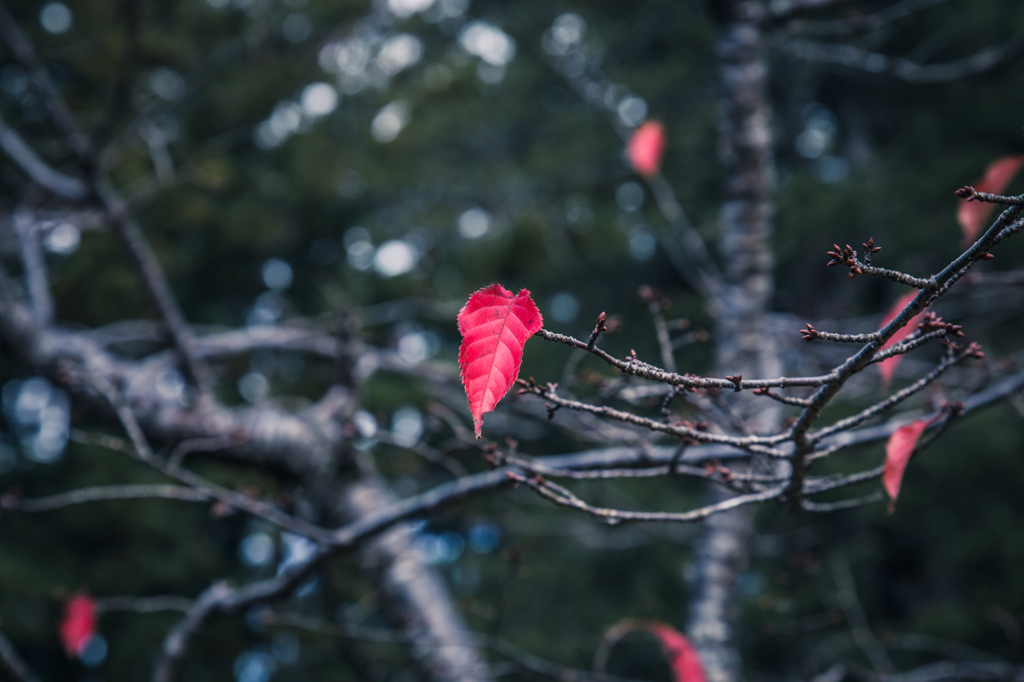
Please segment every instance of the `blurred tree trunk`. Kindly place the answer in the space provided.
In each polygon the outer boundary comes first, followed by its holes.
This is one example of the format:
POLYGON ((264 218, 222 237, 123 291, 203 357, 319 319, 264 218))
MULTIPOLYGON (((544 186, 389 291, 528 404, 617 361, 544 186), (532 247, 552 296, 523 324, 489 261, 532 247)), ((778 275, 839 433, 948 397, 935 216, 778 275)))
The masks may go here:
MULTIPOLYGON (((756 378, 780 375, 778 360, 766 325, 773 292, 773 255, 771 248, 774 179, 770 104, 768 98, 768 62, 764 27, 767 9, 760 0, 720 0, 713 5, 717 26, 716 48, 719 61, 719 112, 720 150, 725 180, 719 252, 726 281, 723 293, 711 304, 716 323, 716 361, 719 374, 756 378)), ((697 552, 696 579, 690 608, 689 631, 702 657, 709 682, 733 682, 741 677, 741 661, 735 645, 735 584, 748 559, 754 512, 752 506, 709 517, 697 552)), ((765 431, 778 420, 778 410, 761 402, 753 405, 739 394, 731 406, 752 432, 765 431)), ((716 486, 709 493, 716 499, 729 495, 716 486)))

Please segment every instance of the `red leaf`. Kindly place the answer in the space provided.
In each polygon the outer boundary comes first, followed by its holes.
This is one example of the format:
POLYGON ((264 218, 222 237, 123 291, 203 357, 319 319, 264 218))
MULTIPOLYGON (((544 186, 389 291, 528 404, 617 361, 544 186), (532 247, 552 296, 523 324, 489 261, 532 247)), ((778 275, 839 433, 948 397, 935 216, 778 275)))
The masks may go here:
POLYGON ((95 602, 87 593, 77 593, 66 603, 62 619, 59 626, 59 635, 62 646, 70 658, 78 658, 91 638, 96 632, 95 602))
MULTIPOLYGON (((977 191, 995 194, 1001 194, 1024 165, 1024 155, 1010 155, 993 162, 986 170, 985 176, 973 186, 977 191)), ((984 224, 995 207, 994 204, 978 201, 970 201, 962 199, 958 208, 957 218, 963 232, 966 242, 974 242, 981 231, 984 224)))
POLYGON ((669 625, 658 621, 647 621, 644 627, 658 639, 664 654, 674 675, 674 682, 705 682, 705 674, 699 656, 687 638, 669 625))
POLYGON ((641 175, 649 178, 655 176, 658 172, 666 144, 666 137, 663 125, 659 122, 651 120, 643 123, 634 131, 627 145, 627 156, 634 169, 641 175))
POLYGON ((686 637, 672 627, 662 621, 643 619, 626 619, 618 623, 606 632, 602 646, 604 657, 601 668, 606 660, 612 646, 626 634, 633 631, 645 631, 651 634, 657 639, 672 672, 674 682, 705 682, 706 678, 701 661, 695 649, 686 637))
POLYGON ((886 457, 883 481, 885 489, 891 500, 889 508, 890 514, 894 509, 894 505, 900 490, 902 478, 911 456, 923 432, 930 424, 930 420, 920 419, 898 428, 890 437, 886 447, 886 457))
POLYGON ((481 436, 483 415, 492 410, 516 380, 521 366, 523 348, 527 339, 542 328, 543 320, 528 291, 524 289, 516 296, 499 284, 493 284, 472 294, 458 316, 458 326, 463 338, 459 355, 462 379, 473 418, 477 439, 481 436))
MULTIPOLYGON (((923 312, 915 316, 903 327, 899 330, 882 346, 881 351, 899 343, 915 330, 923 312)), ((897 367, 902 359, 903 355, 896 355, 878 363, 878 367, 881 374, 884 385, 888 386, 891 382, 897 367)), ((881 324, 881 328, 887 325, 900 314, 905 307, 916 297, 917 291, 907 293, 898 300, 887 313, 881 324)))

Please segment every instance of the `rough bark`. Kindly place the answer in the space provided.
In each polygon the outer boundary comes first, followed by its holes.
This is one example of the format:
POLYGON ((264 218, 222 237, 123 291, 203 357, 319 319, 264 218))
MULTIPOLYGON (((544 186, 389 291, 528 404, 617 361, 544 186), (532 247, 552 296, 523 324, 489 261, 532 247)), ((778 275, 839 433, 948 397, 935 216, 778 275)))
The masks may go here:
MULTIPOLYGON (((91 376, 119 388, 148 436, 154 442, 175 443, 198 439, 221 439, 223 454, 248 463, 270 467, 305 484, 314 505, 326 511, 329 522, 339 525, 387 503, 387 494, 377 479, 360 479, 339 492, 339 486, 323 484, 339 478, 338 469, 344 470, 348 443, 342 425, 356 408, 354 388, 336 384, 315 406, 294 415, 269 404, 231 410, 205 400, 201 409, 185 406, 176 398, 160 395, 156 381, 163 372, 176 371, 176 353, 161 353, 142 360, 130 360, 113 354, 96 336, 84 331, 71 331, 52 324, 42 324, 20 297, 17 285, 0 272, 0 337, 35 369, 73 392, 82 402, 102 411, 107 408, 97 392, 90 387, 91 376)), ((482 657, 472 645, 441 577, 430 567, 415 558, 409 527, 399 526, 365 548, 364 564, 369 570, 383 573, 382 593, 386 611, 400 616, 395 626, 403 628, 413 645, 413 652, 429 678, 446 682, 490 679, 482 657)), ((342 365, 363 365, 355 374, 367 373, 377 364, 376 350, 313 331, 279 328, 256 328, 196 338, 196 355, 203 358, 261 348, 297 348, 343 360, 342 365)))
MULTIPOLYGON (((780 375, 778 361, 768 328, 768 312, 773 292, 773 256, 770 243, 772 227, 772 194, 774 186, 771 115, 767 89, 768 66, 763 26, 767 15, 764 3, 751 0, 723 0, 715 6, 718 22, 717 50, 719 62, 720 99, 719 108, 720 151, 725 177, 725 198, 721 213, 721 237, 719 247, 725 281, 722 293, 711 303, 716 322, 717 367, 720 373, 754 378, 780 375)), ((735 582, 747 563, 754 510, 748 507, 708 518, 697 552, 696 575, 688 628, 704 664, 709 682, 733 682, 741 677, 741 663, 735 642, 735 582)), ((753 432, 766 432, 777 419, 778 409, 737 394, 732 406, 753 432)), ((728 495, 718 487, 711 490, 712 503, 728 495)))

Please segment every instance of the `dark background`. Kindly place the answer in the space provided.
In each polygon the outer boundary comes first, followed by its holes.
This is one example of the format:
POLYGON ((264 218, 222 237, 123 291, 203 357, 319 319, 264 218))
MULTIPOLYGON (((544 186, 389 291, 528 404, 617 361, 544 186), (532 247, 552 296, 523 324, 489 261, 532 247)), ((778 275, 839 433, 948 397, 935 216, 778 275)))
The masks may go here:
MULTIPOLYGON (((355 311, 365 338, 454 373, 458 340, 454 314, 472 291, 493 282, 533 291, 548 329, 586 338, 599 311, 621 315, 623 329, 604 343, 612 353, 658 357, 652 324, 636 289, 653 284, 673 302, 668 314, 702 330, 713 326, 709 314, 657 243, 666 223, 645 189, 640 207, 630 201, 639 180, 624 161, 618 111, 589 103, 572 88, 589 78, 616 104, 633 93, 668 130, 663 171, 698 230, 714 242, 722 180, 716 146, 716 79, 712 23, 702 2, 444 2, 401 18, 403 4, 310 0, 66 1, 71 18, 36 1, 8 5, 47 61, 60 90, 103 149, 103 164, 133 207, 192 323, 235 327, 263 319, 329 318, 342 309, 355 311), (458 41, 468 22, 480 20, 515 39, 515 55, 502 67, 467 52, 458 41), (396 101, 408 122, 391 142, 374 138, 371 123, 396 101), (322 116, 302 104, 307 85, 337 84, 338 105, 322 116), (551 22, 570 11, 586 22, 581 42, 558 44, 551 22), (292 283, 272 293, 271 258, 288 263, 292 283), (401 34, 394 50, 391 63, 374 55, 401 34)), ((750 679, 806 678, 836 662, 865 665, 836 602, 833 563, 848 560, 870 622, 902 669, 952 655, 952 643, 1020 662, 1024 616, 1024 470, 1019 409, 1005 402, 959 423, 911 465, 895 515, 883 505, 816 518, 763 508, 750 567, 739 583, 743 664, 750 679)), ((891 282, 857 279, 824 267, 830 245, 877 240, 884 265, 922 276, 938 270, 960 251, 954 188, 976 181, 995 158, 1024 151, 1024 60, 952 82, 913 85, 890 76, 804 64, 783 49, 793 26, 779 26, 772 60, 778 183, 776 309, 794 337, 805 320, 857 318, 866 330, 902 292, 891 282)), ((154 653, 178 614, 109 613, 99 623, 109 651, 93 668, 69 661, 58 646, 56 626, 64 599, 78 589, 100 596, 196 595, 218 576, 242 581, 273 573, 287 546, 276 530, 239 515, 212 519, 208 506, 154 500, 100 503, 40 515, 0 515, 0 617, 4 630, 44 679, 122 680, 147 678, 154 653), (246 564, 241 547, 258 532, 270 535, 277 553, 262 565, 246 564)), ((609 529, 514 490, 461 506, 428 522, 422 535, 474 630, 499 633, 523 649, 563 664, 587 669, 602 633, 623 617, 657 618, 682 628, 688 595, 687 571, 698 526, 637 526, 609 529)), ((219 620, 200 637, 188 656, 187 679, 256 682, 275 669, 274 680, 417 679, 403 646, 319 636, 291 628, 262 626, 253 618, 219 620)), ((151 316, 136 274, 111 233, 85 231, 76 250, 53 245, 47 260, 59 317, 69 327, 93 327, 151 316)), ((873 32, 834 37, 889 54, 944 62, 1008 40, 1024 23, 1024 6, 1010 0, 949 1, 873 32)), ((50 463, 28 452, 5 388, 0 487, 34 497, 99 483, 160 481, 158 475, 100 448, 71 444, 50 463)), ((1008 372, 1020 356, 1019 292, 1010 287, 950 301, 948 313, 989 351, 983 369, 953 376, 943 396, 963 397, 963 384, 1008 372)), ((230 404, 261 397, 260 375, 284 404, 306 405, 331 383, 331 367, 308 359, 263 354, 217 366, 217 395, 230 404)), ((375 597, 353 560, 342 557, 319 575, 314 589, 288 606, 312 617, 386 627, 375 597)), ((429 385, 381 373, 364 390, 365 410, 382 429, 424 428, 423 440, 434 443, 429 385)), ((0 115, 58 168, 68 161, 49 120, 8 54, 0 50, 0 115)), ((402 496, 448 479, 449 472, 372 437, 364 448, 402 496)), ((631 507, 670 508, 698 500, 699 488, 666 482, 595 487, 599 501, 631 507)), ((633 634, 612 652, 610 670, 641 679, 670 679, 653 642, 633 634)), ((273 494, 280 485, 271 472, 205 460, 196 469, 220 482, 273 494)), ((558 381, 569 352, 534 339, 527 347, 522 375, 558 381)), ((529 420, 505 426, 531 455, 561 452, 570 445, 529 420)), ((10 212, 26 191, 21 170, 5 159, 0 160, 0 203, 10 212)), ((714 341, 689 344, 678 356, 681 371, 708 371, 714 341)), ((33 373, 10 353, 0 356, 0 380, 13 391, 33 373)), ((1014 270, 1024 255, 1022 244, 1009 242, 984 271, 1014 270)), ((840 19, 890 3, 855 3, 808 19, 840 19)), ((881 445, 847 456, 863 466, 881 461, 881 445)), ((70 408, 71 425, 95 431, 95 415, 70 408)), ((471 472, 487 468, 477 453, 461 453, 460 464, 471 472)), ((793 344, 786 362, 795 367, 806 346, 793 344)), ((879 397, 872 385, 858 399, 879 397)))

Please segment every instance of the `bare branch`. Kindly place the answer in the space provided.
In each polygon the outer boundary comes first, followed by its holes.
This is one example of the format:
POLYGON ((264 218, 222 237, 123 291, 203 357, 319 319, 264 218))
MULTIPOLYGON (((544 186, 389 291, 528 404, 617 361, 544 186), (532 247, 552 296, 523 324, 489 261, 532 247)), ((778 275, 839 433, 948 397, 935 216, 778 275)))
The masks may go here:
POLYGON ((982 662, 970 661, 940 661, 900 673, 895 674, 888 678, 891 682, 952 682, 956 680, 1010 680, 1017 682, 1024 680, 1024 666, 1016 666, 986 661, 982 662))
POLYGON ((857 251, 848 245, 844 247, 834 244, 833 250, 826 253, 832 258, 826 265, 830 267, 841 265, 849 268, 851 279, 857 275, 865 274, 883 277, 914 288, 931 290, 936 289, 938 285, 933 278, 917 278, 902 272, 889 269, 875 267, 871 265, 871 255, 873 251, 880 251, 881 247, 874 247, 873 238, 865 245, 866 253, 863 261, 859 260, 857 251))
POLYGON ((973 186, 966 186, 956 191, 955 194, 962 199, 969 201, 977 200, 981 202, 1008 205, 1024 205, 1024 195, 1018 196, 1006 196, 977 191, 973 186))
POLYGON ((508 471, 509 478, 517 482, 528 486, 540 495, 558 505, 583 511, 611 525, 623 522, 641 521, 650 522, 692 522, 702 520, 712 515, 747 505, 778 498, 785 493, 788 483, 760 492, 737 496, 687 512, 639 512, 597 507, 590 505, 563 487, 545 480, 538 476, 526 476, 508 471))
POLYGON ((767 388, 754 389, 755 395, 763 395, 771 398, 781 403, 793 406, 805 407, 810 404, 810 400, 805 398, 797 398, 781 395, 767 388))
POLYGON ((840 6, 853 0, 773 0, 769 4, 769 8, 772 15, 777 19, 784 19, 796 14, 810 11, 827 9, 840 6))
MULTIPOLYGON (((668 224, 669 232, 660 241, 673 265, 682 278, 707 297, 713 298, 721 295, 724 285, 722 274, 703 238, 693 225, 675 194, 671 184, 659 173, 643 179, 655 200, 657 206, 668 224)), ((566 79, 570 87, 584 102, 594 103, 593 98, 588 95, 588 86, 595 84, 585 76, 566 77, 556 60, 551 63, 566 79)), ((604 114, 606 120, 624 142, 628 141, 634 130, 622 125, 615 114, 605 107, 597 106, 599 112, 604 114)))
MULTIPOLYGON (((293 612, 269 611, 263 618, 264 625, 299 629, 306 632, 344 639, 378 643, 410 644, 411 640, 405 633, 391 629, 361 625, 350 625, 335 623, 293 612)), ((510 660, 517 668, 565 682, 636 682, 629 679, 603 673, 598 677, 591 671, 566 667, 523 651, 504 639, 476 633, 474 638, 477 645, 486 646, 510 660)))
POLYGON ((21 137, 0 118, 0 147, 34 182, 61 197, 73 201, 79 201, 87 197, 89 191, 86 184, 76 178, 66 175, 54 169, 41 159, 21 137))
POLYGON ((184 597, 172 595, 149 597, 120 596, 95 598, 95 608, 98 613, 120 612, 124 611, 145 614, 166 611, 175 611, 187 613, 194 604, 194 600, 184 597))
POLYGON ((837 342, 858 343, 868 343, 878 340, 878 332, 866 334, 842 334, 818 331, 810 323, 806 323, 806 328, 800 330, 803 340, 810 342, 819 339, 837 342))
POLYGON ((0 670, 6 671, 17 682, 41 682, 41 678, 35 673, 21 657, 8 638, 0 631, 0 670))
POLYGON ((871 364, 875 364, 897 355, 903 355, 935 339, 944 338, 949 335, 948 329, 940 329, 928 333, 915 335, 903 341, 877 353, 872 360, 871 364))
POLYGON ((808 434, 807 439, 808 443, 816 443, 822 438, 834 433, 852 428, 868 420, 919 392, 935 381, 951 367, 965 357, 963 354, 944 358, 937 367, 919 380, 879 402, 846 419, 840 420, 826 427, 815 433, 808 434))
POLYGON ((166 476, 185 484, 208 499, 214 499, 240 511, 246 512, 293 532, 321 542, 331 542, 331 532, 297 517, 286 514, 274 506, 241 493, 235 492, 213 483, 187 469, 181 468, 173 463, 165 462, 152 453, 133 414, 123 403, 123 399, 110 387, 103 387, 102 382, 96 382, 100 390, 111 403, 129 434, 136 434, 130 443, 106 435, 81 438, 81 432, 72 432, 72 438, 125 452, 139 459, 166 476))
POLYGON ((1018 31, 1006 42, 999 46, 987 48, 967 57, 942 63, 926 64, 899 57, 892 57, 845 44, 821 43, 798 39, 783 41, 780 46, 783 51, 794 57, 805 61, 866 71, 871 73, 886 74, 914 83, 932 83, 960 79, 986 72, 1012 60, 1024 47, 1024 31, 1018 31))
POLYGON ((885 496, 880 492, 876 492, 863 497, 831 502, 819 503, 804 499, 801 503, 804 510, 817 513, 830 513, 840 511, 844 511, 873 504, 883 500, 885 496))
POLYGON ((559 397, 552 384, 544 387, 520 379, 521 392, 538 395, 557 407, 581 411, 618 420, 654 431, 662 432, 676 437, 692 439, 699 442, 728 444, 754 452, 780 458, 781 453, 764 446, 778 443, 786 439, 786 435, 766 437, 751 436, 739 437, 722 435, 698 430, 681 423, 670 424, 606 406, 599 406, 559 397))
POLYGON ((28 499, 21 499, 8 494, 0 497, 0 507, 10 510, 35 513, 45 512, 91 502, 113 500, 144 499, 171 499, 196 502, 205 502, 213 499, 208 493, 191 487, 162 484, 127 484, 123 485, 96 486, 78 489, 42 498, 28 499))
MULTIPOLYGON (((804 34, 822 37, 848 34, 858 31, 876 31, 890 24, 907 18, 920 11, 944 4, 951 0, 905 0, 885 7, 878 11, 870 14, 853 13, 840 19, 815 21, 799 20, 790 21, 786 25, 786 29, 804 34)), ((788 0, 783 0, 779 5, 780 10, 785 4, 790 4, 788 0)), ((776 9, 776 4, 772 3, 772 9, 776 9)))
POLYGON ((212 452, 229 449, 245 442, 244 434, 233 434, 231 435, 189 439, 179 442, 172 450, 167 457, 167 462, 170 467, 180 468, 186 456, 196 452, 212 452))
POLYGON ((25 209, 19 209, 12 215, 12 222, 20 243, 22 260, 25 270, 25 278, 36 322, 40 325, 46 325, 52 322, 54 314, 53 302, 50 292, 40 238, 39 226, 31 212, 25 209))
POLYGON ((152 678, 153 682, 171 682, 175 680, 178 668, 191 640, 202 626, 214 615, 220 603, 232 590, 226 582, 219 582, 212 585, 197 598, 188 611, 185 619, 174 628, 165 639, 152 678))
POLYGON ((851 629, 855 641, 870 661, 877 674, 890 677, 897 669, 883 646, 871 630, 865 613, 857 595, 854 578, 845 554, 837 553, 832 557, 831 566, 837 589, 837 596, 851 629))
POLYGON ((51 80, 33 47, 11 16, 5 5, 0 2, 0 34, 16 58, 27 71, 32 84, 45 103, 88 180, 91 194, 96 197, 141 274, 149 296, 167 327, 170 337, 181 353, 189 376, 203 395, 207 394, 210 382, 205 369, 195 357, 194 339, 155 255, 130 213, 129 208, 107 179, 101 175, 95 152, 51 80))

